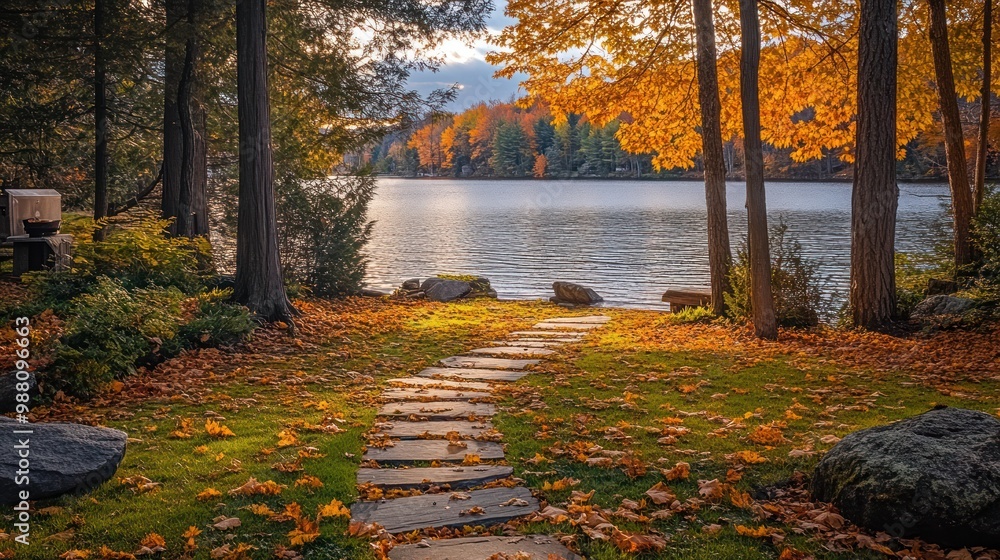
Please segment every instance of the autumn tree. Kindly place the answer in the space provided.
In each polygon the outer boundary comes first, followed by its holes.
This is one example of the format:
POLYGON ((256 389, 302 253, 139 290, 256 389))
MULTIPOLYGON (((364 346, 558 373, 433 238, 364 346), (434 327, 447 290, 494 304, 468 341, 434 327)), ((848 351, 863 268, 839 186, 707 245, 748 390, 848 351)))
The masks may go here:
POLYGON ((717 71, 717 52, 715 42, 715 29, 711 0, 693 0, 692 5, 697 51, 697 75, 701 116, 701 132, 706 200, 709 266, 713 313, 721 316, 725 311, 724 295, 729 289, 729 270, 732 258, 727 215, 726 184, 726 174, 721 131, 721 112, 717 71))
POLYGON ((442 135, 448 127, 443 118, 435 118, 429 123, 418 129, 411 137, 406 146, 417 150, 421 166, 427 169, 432 176, 443 169, 451 167, 451 161, 446 156, 442 135))
POLYGON ((980 92, 980 114, 973 189, 973 213, 977 215, 985 195, 985 184, 990 132, 992 83, 992 31, 993 23, 992 8, 993 0, 985 0, 983 10, 982 53, 982 86, 980 92))
POLYGON ((954 250, 956 270, 961 270, 972 262, 971 223, 973 203, 966 163, 965 145, 952 67, 952 58, 949 42, 945 0, 928 0, 930 19, 930 36, 942 122, 943 122, 949 186, 951 191, 953 222, 954 250))
POLYGON ((853 322, 857 326, 872 329, 880 328, 894 317, 896 309, 894 246, 898 188, 896 182, 896 111, 897 20, 896 0, 861 0, 860 11, 857 103, 856 156, 852 200, 852 226, 850 304, 853 322))
POLYGON ((758 82, 760 58, 760 29, 757 8, 757 0, 740 0, 741 48, 740 78, 744 140, 746 187, 746 204, 748 215, 748 244, 752 309, 754 330, 757 338, 776 339, 778 334, 773 295, 771 291, 771 266, 763 168, 763 153, 760 125, 759 87, 758 82))

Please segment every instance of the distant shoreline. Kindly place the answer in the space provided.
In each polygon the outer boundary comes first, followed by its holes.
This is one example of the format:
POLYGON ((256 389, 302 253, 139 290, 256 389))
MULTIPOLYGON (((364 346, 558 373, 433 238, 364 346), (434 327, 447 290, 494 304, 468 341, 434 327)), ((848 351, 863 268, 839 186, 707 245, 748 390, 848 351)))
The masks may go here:
MULTIPOLYGON (((487 180, 494 181, 539 182, 547 181, 558 182, 584 182, 607 181, 644 182, 699 182, 704 180, 698 177, 675 177, 659 178, 645 177, 641 178, 627 177, 584 177, 562 178, 510 177, 470 177, 430 176, 411 177, 394 175, 376 175, 377 178, 398 179, 421 181, 426 180, 445 180, 458 182, 487 180)), ((853 184, 853 179, 840 178, 820 179, 771 178, 765 178, 765 182, 770 183, 834 183, 853 184)), ((905 184, 947 184, 947 177, 939 178, 898 179, 896 183, 905 184)), ((727 182, 744 182, 743 178, 727 178, 727 182)), ((1000 178, 987 178, 988 181, 1000 180, 1000 178)))

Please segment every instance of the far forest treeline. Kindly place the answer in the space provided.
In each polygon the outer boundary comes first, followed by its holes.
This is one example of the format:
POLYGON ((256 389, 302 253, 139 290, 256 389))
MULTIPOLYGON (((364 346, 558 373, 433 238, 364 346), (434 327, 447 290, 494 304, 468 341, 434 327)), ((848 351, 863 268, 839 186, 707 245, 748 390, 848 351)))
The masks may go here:
MULTIPOLYGON (((570 114, 558 119, 544 104, 523 108, 514 103, 493 102, 480 104, 461 112, 435 114, 413 128, 388 135, 363 155, 380 174, 402 176, 537 178, 605 177, 616 178, 701 178, 703 171, 702 157, 696 157, 693 168, 655 169, 653 153, 633 154, 623 149, 617 135, 624 119, 615 120, 604 126, 597 126, 582 115, 570 114)), ((854 167, 842 159, 843 150, 825 150, 822 158, 801 162, 792 159, 792 148, 778 148, 764 143, 765 176, 776 179, 820 180, 850 179, 854 167)), ((924 133, 904 146, 905 156, 896 163, 899 180, 947 180, 947 165, 942 135, 924 133)), ((723 144, 727 177, 735 179, 744 178, 742 138, 733 138, 723 144)), ((992 152, 988 160, 988 177, 1000 176, 1000 153, 992 152)), ((961 107, 971 114, 977 107, 961 107)))

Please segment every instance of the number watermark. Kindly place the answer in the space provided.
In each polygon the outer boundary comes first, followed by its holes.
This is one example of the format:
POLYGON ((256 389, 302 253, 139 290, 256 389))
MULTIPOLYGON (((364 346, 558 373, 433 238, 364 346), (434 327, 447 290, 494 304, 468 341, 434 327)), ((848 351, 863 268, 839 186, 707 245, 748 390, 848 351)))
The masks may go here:
POLYGON ((31 516, 29 503, 30 497, 30 437, 33 431, 28 425, 28 416, 30 408, 31 375, 29 371, 29 359, 31 355, 30 340, 30 320, 26 317, 20 317, 15 320, 15 397, 16 423, 12 424, 15 444, 10 452, 15 453, 17 458, 17 469, 14 474, 14 481, 17 488, 17 503, 14 507, 15 517, 14 527, 17 532, 14 540, 23 545, 29 545, 31 516))

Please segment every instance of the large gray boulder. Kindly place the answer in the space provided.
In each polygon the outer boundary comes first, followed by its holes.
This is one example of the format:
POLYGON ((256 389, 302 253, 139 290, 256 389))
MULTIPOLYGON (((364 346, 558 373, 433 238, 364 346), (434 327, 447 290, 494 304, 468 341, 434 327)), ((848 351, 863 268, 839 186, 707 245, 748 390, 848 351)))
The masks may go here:
POLYGON ((555 281, 552 285, 555 295, 551 300, 556 303, 567 303, 588 305, 602 302, 603 298, 592 289, 581 285, 569 282, 555 281))
POLYGON ((472 291, 472 286, 469 282, 451 279, 431 278, 424 282, 421 288, 425 293, 427 298, 433 301, 446 302, 460 298, 472 291))
POLYGON ((844 516, 860 525, 898 537, 918 537, 944 545, 958 548, 975 545, 1000 547, 1000 420, 985 413, 957 408, 940 408, 893 424, 862 430, 848 435, 829 451, 816 467, 811 490, 816 499, 833 503, 844 516))
POLYGON ((0 504, 15 504, 20 502, 20 491, 27 489, 31 500, 51 498, 70 493, 79 495, 88 492, 113 476, 125 453, 127 435, 119 430, 68 423, 20 423, 10 418, 0 417, 0 462, 0 504), (26 469, 28 485, 18 485, 19 479, 26 469), (13 432, 31 430, 31 434, 19 434, 13 432))
POLYGON ((972 308, 974 304, 973 300, 965 298, 942 294, 929 297, 917 304, 911 312, 911 317, 918 318, 937 316, 957 316, 962 314, 972 308))
MULTIPOLYGON (((14 371, 0 376, 0 413, 14 412, 18 403, 16 399, 18 392, 18 380, 14 371)), ((37 382, 34 372, 28 372, 27 380, 22 383, 28 383, 28 396, 34 396, 37 394, 37 382)))

